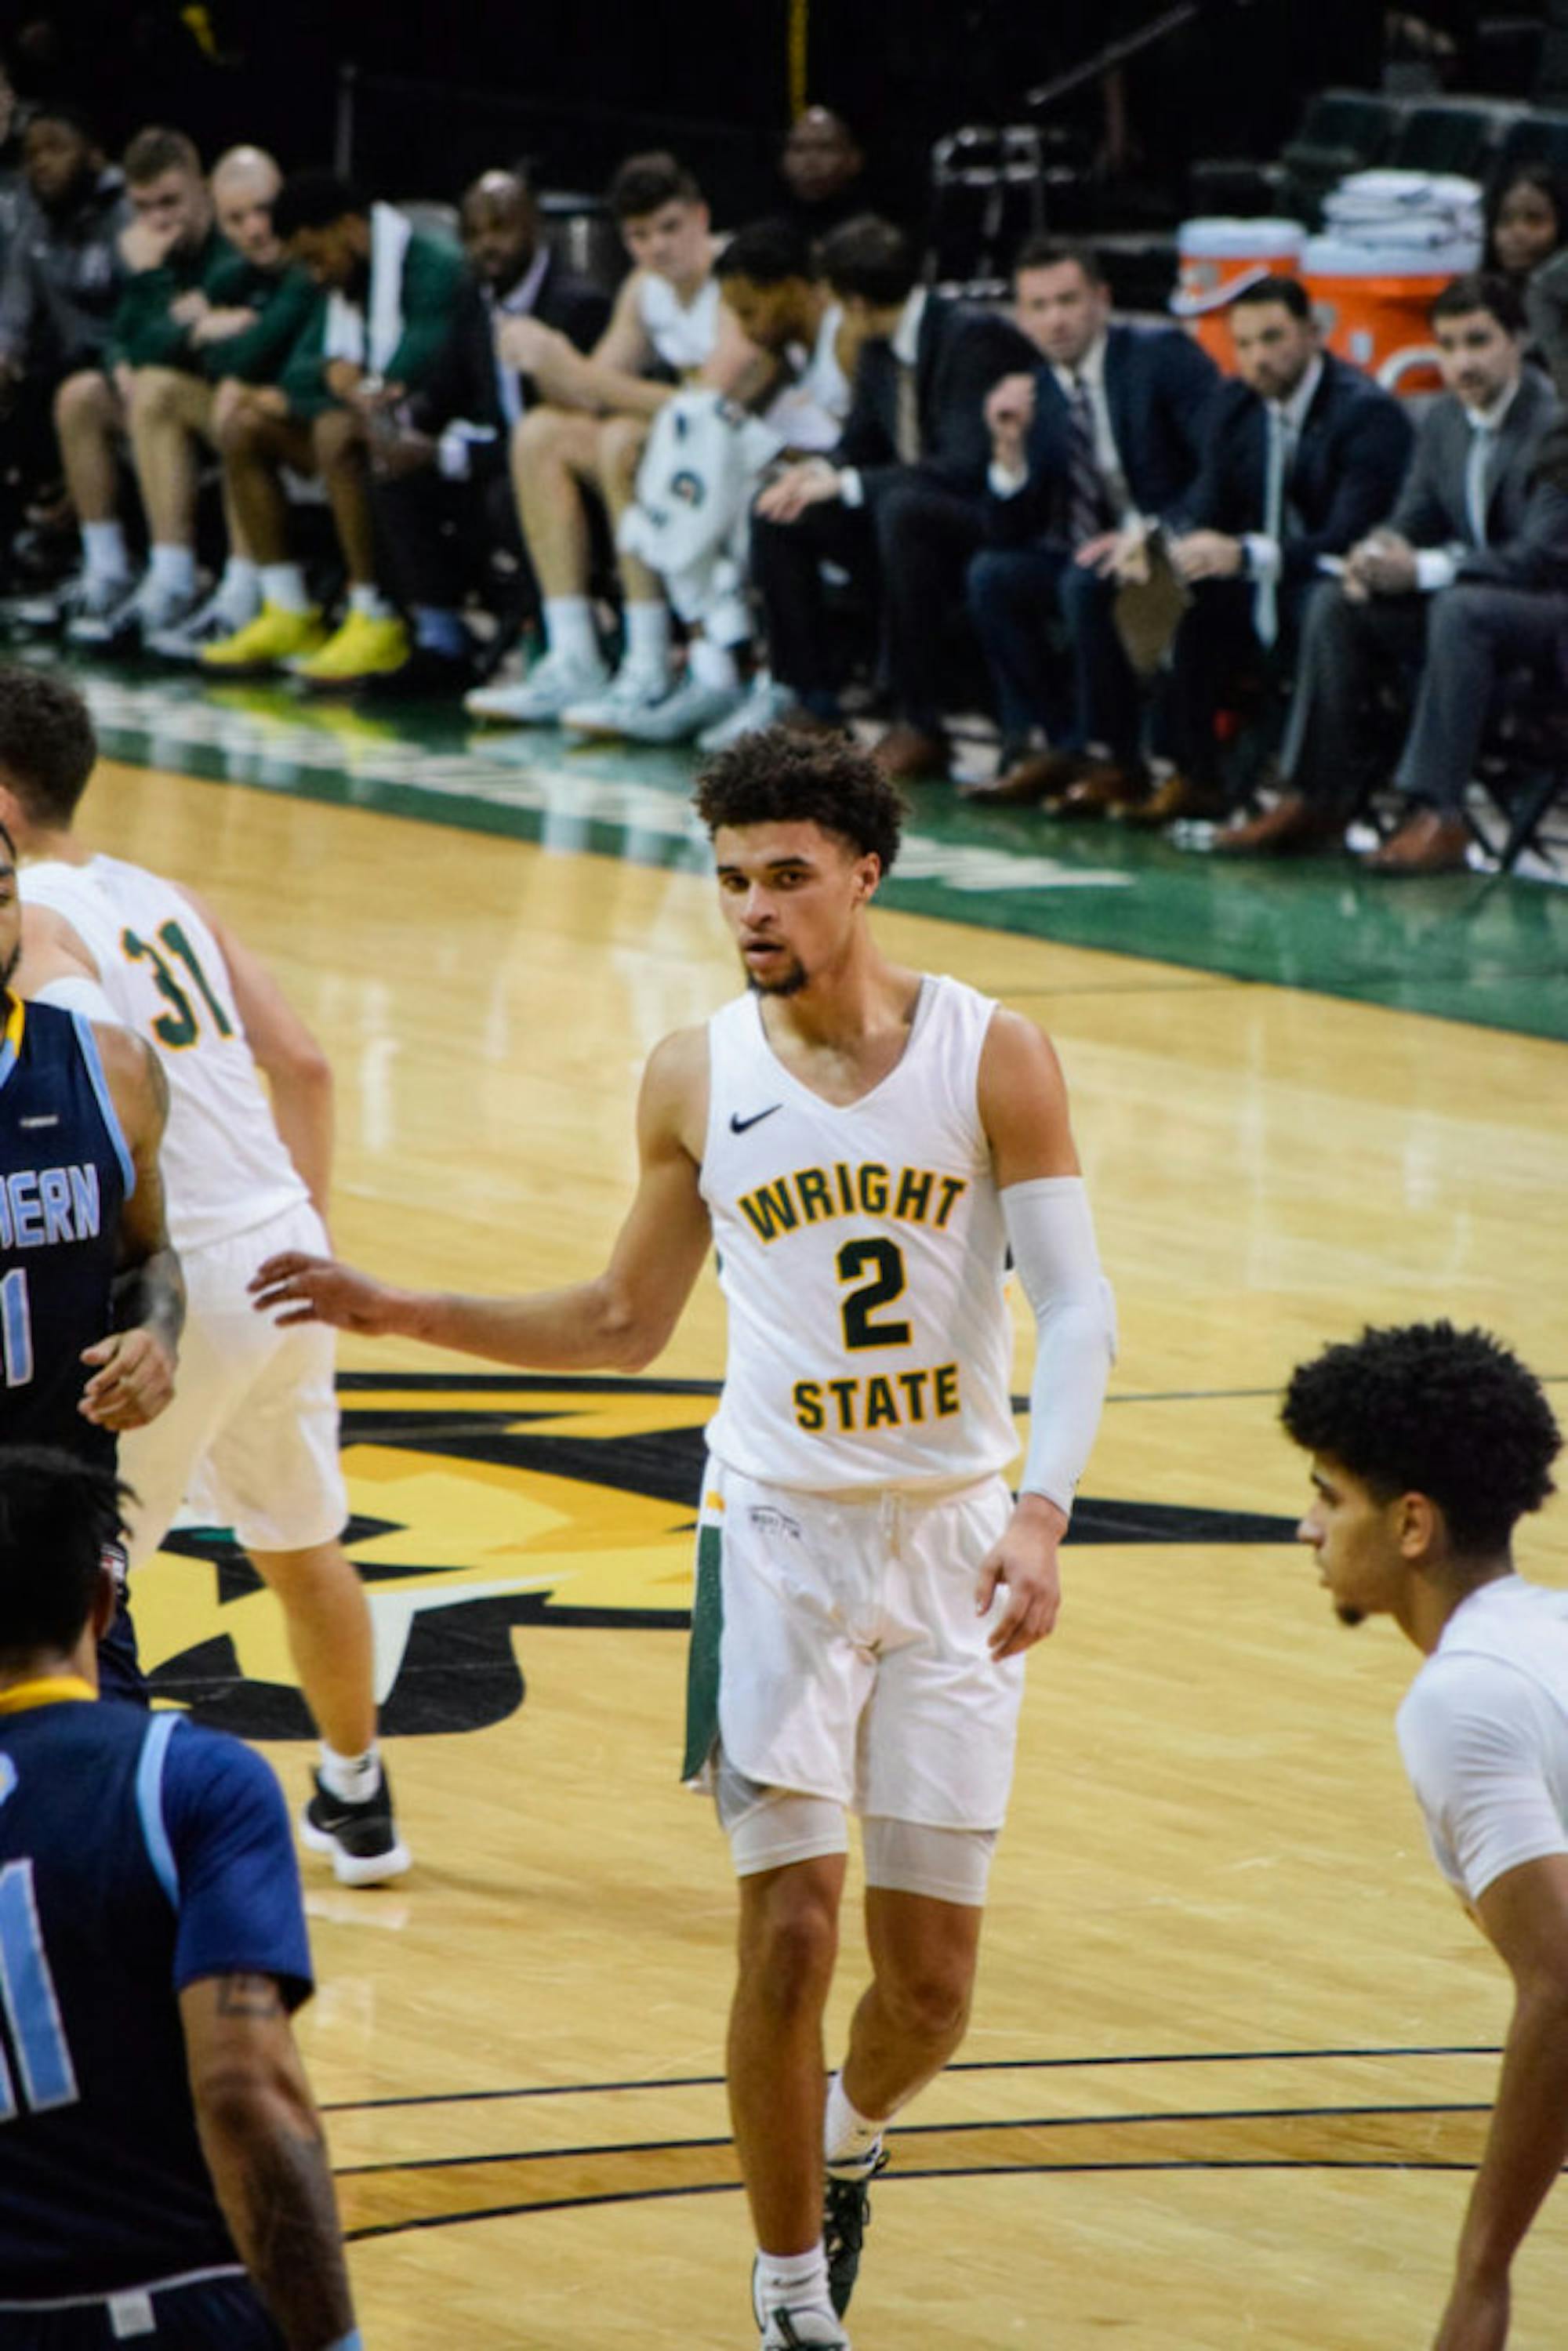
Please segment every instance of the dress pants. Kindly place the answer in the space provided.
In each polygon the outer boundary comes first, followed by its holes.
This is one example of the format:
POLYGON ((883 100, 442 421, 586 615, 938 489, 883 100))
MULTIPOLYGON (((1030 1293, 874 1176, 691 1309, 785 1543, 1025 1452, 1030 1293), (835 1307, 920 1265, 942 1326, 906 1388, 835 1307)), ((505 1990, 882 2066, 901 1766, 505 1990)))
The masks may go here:
POLYGON ((1115 583, 1074 562, 1065 547, 1044 542, 1021 549, 986 549, 969 567, 967 591, 970 614, 994 682, 1003 739, 1022 740, 1036 724, 1043 727, 1053 748, 1082 751, 1092 744, 1104 746, 1119 766, 1135 765, 1140 754, 1142 695, 1114 627, 1115 583), (1066 660, 1059 641, 1066 638, 1066 660))
POLYGON ((1273 686, 1290 673, 1295 651, 1301 599, 1281 588, 1277 602, 1279 634, 1273 645, 1265 648, 1254 627, 1254 584, 1244 580, 1219 580, 1198 582, 1173 642, 1170 667, 1158 690, 1154 747, 1170 758, 1191 781, 1212 789, 1221 786, 1221 748, 1216 731, 1217 716, 1240 695, 1273 686))
POLYGON ((1460 814, 1500 683, 1516 669, 1532 669, 1545 692, 1560 696, 1568 659, 1568 595, 1461 580, 1434 596, 1428 626, 1428 650, 1413 718, 1395 780, 1401 792, 1449 816, 1460 814))
POLYGON ((834 563, 880 599, 880 674, 896 716, 926 733, 940 735, 945 644, 953 608, 959 605, 966 567, 985 540, 984 511, 979 499, 922 478, 911 469, 887 482, 864 509, 829 501, 808 508, 794 523, 781 524, 753 517, 751 573, 764 604, 771 668, 776 678, 821 716, 832 715, 841 681, 831 642, 821 562, 834 563))
POLYGON ((503 457, 487 466, 477 461, 468 480, 451 481, 432 466, 397 477, 372 477, 371 495, 379 558, 389 590, 403 606, 460 610, 470 590, 481 582, 491 549, 503 549, 518 568, 514 600, 521 611, 534 613, 538 608, 538 589, 517 520, 510 477, 503 457))
POLYGON ((1336 580, 1323 580, 1309 592, 1302 626, 1301 655, 1281 759, 1281 778, 1288 788, 1348 821, 1387 770, 1386 745, 1368 720, 1372 698, 1381 685, 1395 684, 1406 709, 1427 644, 1430 599, 1417 594, 1352 600, 1336 580))

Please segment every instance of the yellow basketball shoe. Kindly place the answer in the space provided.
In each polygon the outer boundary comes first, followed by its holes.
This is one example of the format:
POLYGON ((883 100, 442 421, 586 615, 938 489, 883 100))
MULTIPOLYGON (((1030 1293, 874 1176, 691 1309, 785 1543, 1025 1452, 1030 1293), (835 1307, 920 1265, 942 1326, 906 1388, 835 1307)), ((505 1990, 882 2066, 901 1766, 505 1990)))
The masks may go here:
POLYGON ((398 616, 373 617, 350 610, 336 632, 318 649, 290 663, 290 673, 314 690, 330 690, 350 686, 371 676, 385 674, 402 667, 409 658, 412 644, 403 622, 398 616))
POLYGON ((326 643, 327 633, 320 611, 317 607, 297 612, 266 601, 256 617, 232 634, 202 647, 199 662, 204 670, 228 674, 246 674, 280 665, 293 658, 308 654, 326 643))

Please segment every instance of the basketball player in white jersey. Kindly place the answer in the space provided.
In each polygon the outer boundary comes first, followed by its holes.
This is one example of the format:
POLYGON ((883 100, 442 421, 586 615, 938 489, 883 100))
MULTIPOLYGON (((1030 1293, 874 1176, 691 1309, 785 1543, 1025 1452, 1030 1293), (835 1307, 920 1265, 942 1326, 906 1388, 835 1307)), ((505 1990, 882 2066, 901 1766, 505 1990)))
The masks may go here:
POLYGON ((339 1540, 349 1513, 339 1458, 332 1349, 328 1333, 268 1333, 246 1309, 246 1281, 278 1245, 322 1246, 331 1147, 331 1077, 318 1047, 265 969, 191 893, 139 867, 90 852, 71 829, 97 756, 91 721, 76 688, 54 673, 0 667, 0 814, 24 859, 21 993, 134 1031, 157 1055, 171 1097, 162 1159, 171 1233, 183 1263, 189 1306, 173 1401, 154 1425, 122 1438, 119 1467, 130 1489, 127 1546, 132 1570, 155 1553, 188 1492, 213 1523, 228 1524, 284 1608, 294 1664, 324 1744, 300 1833, 346 1885, 377 1884, 408 1868, 377 1746, 371 1620, 361 1584, 339 1540))
POLYGON ((727 2054, 733 2125, 758 2240, 753 2298, 765 2351, 844 2351, 843 2322, 885 2125, 950 2058, 966 2028, 988 1867, 1008 1798, 1025 1651, 1051 1630, 1059 1602, 1057 1553, 1099 1417, 1115 1335, 1055 1054, 1032 1025, 956 982, 888 965, 873 942, 866 914, 899 843, 900 799, 865 754, 767 730, 716 759, 696 791, 750 990, 702 1027, 669 1036, 649 1060, 639 1111, 642 1180, 606 1270, 593 1281, 519 1300, 413 1295, 300 1254, 278 1257, 257 1276, 258 1305, 550 1370, 640 1369, 661 1351, 714 1244, 730 1313, 728 1360, 702 1496, 685 1768, 713 1789, 740 1881, 740 1958, 727 2054), (852 1810, 864 1816, 867 1933, 874 1972, 824 2105, 822 2036, 852 1810), (1009 1404, 1011 1328, 1003 1292, 1009 1251, 1038 1324, 1030 1441, 1017 1502, 1002 1479, 1017 1447, 1009 1404))
POLYGON ((777 372, 773 360, 748 342, 723 303, 712 267, 718 248, 697 183, 673 156, 653 152, 630 158, 616 173, 607 199, 633 265, 618 295, 609 325, 591 353, 580 353, 565 336, 529 317, 508 319, 497 330, 501 360, 532 380, 538 398, 515 428, 511 460, 521 527, 540 587, 549 652, 523 684, 476 688, 465 698, 470 716, 514 726, 558 723, 570 707, 581 724, 595 717, 612 732, 622 710, 652 708, 671 691, 670 615, 658 579, 632 555, 618 556, 625 632, 623 658, 613 680, 601 657, 590 597, 592 545, 585 496, 601 499, 614 529, 630 504, 651 419, 682 384, 700 383, 750 405, 777 372))
POLYGON ((1512 1973, 1516 1997, 1490 2126, 1460 2234, 1453 2282, 1433 2351, 1501 2351, 1509 2334, 1511 2263, 1540 2207, 1568 2160, 1568 1593, 1528 1583, 1514 1571, 1511 1542, 1516 1522, 1547 1499, 1562 1437, 1539 1382, 1490 1335, 1442 1323, 1367 1330, 1357 1343, 1333 1346, 1292 1374, 1281 1415, 1287 1433, 1311 1455, 1314 1499, 1299 1529, 1343 1623, 1387 1613, 1426 1658, 1398 1711, 1397 1737, 1438 1867, 1512 1973))

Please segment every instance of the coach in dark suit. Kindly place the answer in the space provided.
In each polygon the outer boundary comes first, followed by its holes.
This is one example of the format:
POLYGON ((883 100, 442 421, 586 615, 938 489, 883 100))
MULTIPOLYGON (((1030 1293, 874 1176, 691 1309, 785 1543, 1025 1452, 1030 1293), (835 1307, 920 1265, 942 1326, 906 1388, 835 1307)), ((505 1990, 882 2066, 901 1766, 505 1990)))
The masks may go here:
POLYGON ((861 342, 851 411, 836 452, 789 468, 758 496, 752 526, 751 571, 764 603, 773 675, 794 695, 800 720, 839 725, 838 679, 830 644, 821 568, 824 560, 874 586, 882 614, 882 666, 897 720, 875 751, 889 774, 906 776, 945 771, 947 755, 936 680, 942 667, 945 610, 956 601, 966 563, 985 538, 984 494, 990 440, 983 414, 987 395, 999 378, 1033 361, 1032 349, 1006 319, 948 301, 918 285, 915 248, 900 230, 869 214, 830 234, 820 249, 823 274, 861 342))
POLYGON ((1394 870, 1430 871, 1462 862, 1468 836, 1459 810, 1490 698, 1489 683, 1476 708, 1471 639, 1488 636, 1494 615, 1504 637, 1530 626, 1521 603, 1552 583, 1550 544, 1556 521, 1549 502, 1532 497, 1538 455, 1557 407, 1550 382, 1523 361, 1526 320, 1520 295, 1500 277, 1458 277, 1436 301, 1430 316, 1447 390, 1425 415, 1406 486, 1388 520, 1350 553, 1343 581, 1325 581, 1314 590, 1307 612, 1298 681, 1281 763, 1285 795, 1262 816, 1228 829, 1215 845, 1225 853, 1291 853, 1336 840, 1377 776, 1377 730, 1366 725, 1367 705, 1379 684, 1406 692, 1421 679, 1400 776, 1403 787, 1432 799, 1372 862, 1394 870))
POLYGON ((1176 637, 1161 732, 1176 768, 1149 801, 1128 812, 1128 821, 1158 823, 1181 815, 1223 813, 1215 719, 1227 699, 1246 681, 1270 682, 1288 671, 1299 639, 1301 608, 1327 558, 1342 557, 1395 505, 1408 461, 1413 432, 1402 406, 1361 371, 1321 350, 1306 292, 1295 279, 1271 277, 1244 290, 1229 306, 1238 378, 1223 386, 1211 409, 1202 470, 1175 521, 1172 560, 1195 594, 1176 637))
POLYGON ((457 615, 475 572, 475 553, 500 549, 508 559, 509 594, 521 614, 537 609, 538 592, 517 522, 507 461, 509 432, 534 399, 532 383, 509 366, 499 347, 507 319, 528 317, 562 333, 580 350, 592 349, 608 322, 612 302, 604 291, 565 269, 543 240, 531 192, 516 172, 497 171, 482 175, 463 198, 462 233, 470 272, 451 335, 427 379, 408 403, 402 431, 382 448, 372 485, 372 502, 386 578, 414 621, 415 648, 411 662, 382 683, 380 693, 402 696, 459 692, 471 682, 467 636, 457 615))
POLYGON ((1181 330, 1110 323, 1111 292, 1092 248, 1034 237, 1021 248, 1015 268, 1015 317, 1042 359, 1029 377, 1008 378, 992 394, 986 409, 992 446, 987 517, 989 545, 968 569, 968 607, 996 685, 1003 746, 997 780, 970 797, 1000 804, 1066 797, 1087 812, 1145 795, 1140 749, 1142 697, 1113 622, 1119 562, 1149 524, 1173 512, 1198 473, 1207 411, 1220 380, 1209 358, 1181 330), (1051 748, 1030 754, 1028 741, 1036 726, 1044 727, 1051 748), (1066 656, 1052 640, 1053 622, 1066 637, 1066 656))

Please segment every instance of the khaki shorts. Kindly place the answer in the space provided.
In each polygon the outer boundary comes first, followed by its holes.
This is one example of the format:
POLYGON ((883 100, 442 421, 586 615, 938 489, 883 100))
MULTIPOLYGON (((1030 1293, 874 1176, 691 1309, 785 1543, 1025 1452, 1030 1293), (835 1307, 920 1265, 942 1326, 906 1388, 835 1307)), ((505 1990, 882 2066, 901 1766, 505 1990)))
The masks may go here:
POLYGON ((977 1616, 974 1598, 978 1565, 1007 1526, 1012 1501, 1000 1477, 934 1499, 894 1491, 849 1501, 759 1484, 709 1460, 704 1490, 693 1626, 685 1777, 706 1786, 717 1746, 733 1770, 756 1785, 828 1798, 862 1814, 943 1828, 999 1829, 1009 1792, 1023 1682, 1023 1659, 994 1660, 987 1638, 1008 1597, 1002 1590, 987 1618, 977 1616))

